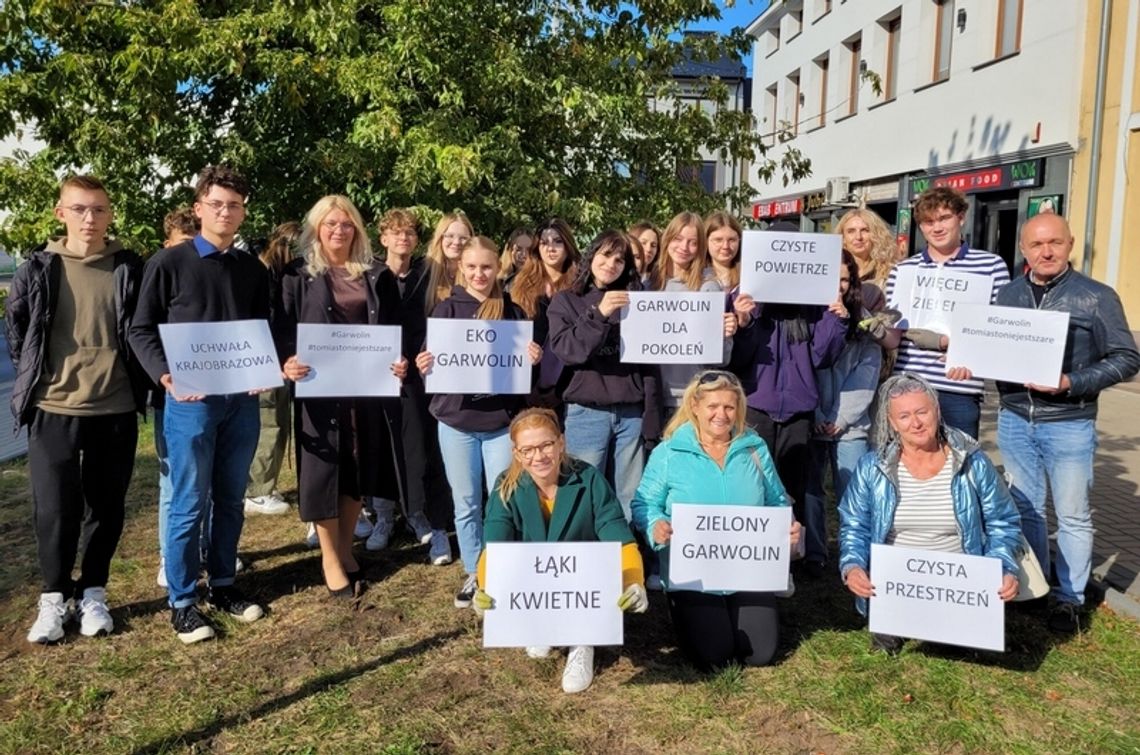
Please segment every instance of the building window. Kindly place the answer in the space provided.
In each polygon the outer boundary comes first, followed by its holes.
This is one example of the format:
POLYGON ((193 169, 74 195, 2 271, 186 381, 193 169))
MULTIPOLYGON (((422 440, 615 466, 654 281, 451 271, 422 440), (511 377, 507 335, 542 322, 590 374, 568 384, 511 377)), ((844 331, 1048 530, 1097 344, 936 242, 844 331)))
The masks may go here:
POLYGON ((883 85, 883 94, 886 102, 895 99, 898 87, 900 34, 901 26, 901 15, 884 23, 886 34, 886 58, 885 75, 883 85))
POLYGON ((862 50, 861 37, 857 37, 846 44, 849 62, 849 87, 848 114, 853 116, 858 110, 858 97, 861 78, 861 54, 862 50))
POLYGON ((820 18, 830 12, 832 8, 832 0, 817 0, 818 4, 818 11, 816 15, 816 19, 820 18))
POLYGON ((678 173, 680 180, 686 183, 700 185, 707 193, 712 194, 716 192, 716 161, 703 161, 695 164, 680 166, 678 173))
POLYGON ((788 37, 789 39, 801 33, 803 24, 803 14, 802 10, 789 12, 790 24, 788 37))
POLYGON ((768 115, 767 120, 768 137, 767 142, 770 146, 776 144, 779 129, 778 124, 778 96, 777 85, 774 84, 765 90, 765 111, 768 115))
POLYGON ((999 5, 996 44, 996 57, 1001 57, 1015 53, 1020 50, 1020 44, 1022 13, 1022 0, 999 0, 999 5))
POLYGON ((773 26, 768 33, 768 49, 767 54, 770 55, 779 50, 780 44, 780 30, 779 26, 773 26))
POLYGON ((819 114, 817 126, 821 127, 826 125, 827 103, 829 80, 829 57, 825 56, 816 60, 817 72, 817 77, 819 84, 819 96, 818 100, 819 114))
POLYGON ((800 71, 795 71, 788 78, 788 90, 791 96, 791 126, 790 131, 793 136, 798 135, 798 130, 802 105, 802 94, 800 82, 800 71))
POLYGON ((936 8, 933 81, 937 82, 946 80, 950 77, 951 56, 955 11, 955 0, 934 0, 936 8))

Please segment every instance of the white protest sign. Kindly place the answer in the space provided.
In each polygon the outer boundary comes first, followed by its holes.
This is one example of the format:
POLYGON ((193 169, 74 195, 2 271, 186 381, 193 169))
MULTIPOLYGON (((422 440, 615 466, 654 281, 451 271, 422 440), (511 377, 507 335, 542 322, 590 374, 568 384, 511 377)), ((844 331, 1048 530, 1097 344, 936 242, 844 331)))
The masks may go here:
POLYGON ((1004 603, 997 594, 1002 582, 1001 560, 994 558, 920 550, 872 543, 870 580, 875 587, 875 596, 869 600, 869 628, 871 632, 949 644, 1004 652, 1004 603))
POLYGON ((176 395, 222 395, 247 392, 256 389, 277 387, 283 384, 279 362, 267 320, 241 320, 221 322, 159 324, 159 332, 176 395))
POLYGON ((990 304, 993 282, 989 275, 956 271, 943 265, 933 269, 920 269, 914 266, 898 267, 893 292, 894 306, 903 314, 898 327, 932 330, 945 335, 950 334, 950 319, 957 306, 964 304, 990 304))
POLYGON ((397 397, 400 393, 401 381, 392 374, 390 366, 401 358, 401 330, 400 326, 303 324, 297 325, 297 359, 311 369, 305 379, 296 382, 296 398, 372 396, 381 397, 397 397))
POLYGON ((669 579, 671 588, 700 591, 779 591, 787 588, 790 556, 790 530, 792 511, 791 507, 763 507, 728 505, 673 504, 671 522, 673 530, 669 554, 669 579))
POLYGON ((623 618, 618 603, 622 590, 621 544, 616 542, 553 542, 547 543, 491 542, 486 545, 486 592, 496 603, 484 616, 484 647, 568 646, 579 645, 623 645, 623 618))
POLYGON ((837 234, 823 234, 767 231, 743 231, 740 290, 762 303, 781 303, 819 305, 829 305, 838 298, 843 239, 837 234))
POLYGON ((625 363, 668 364, 696 364, 719 363, 723 357, 724 343, 724 320, 726 297, 723 292, 630 292, 630 305, 621 309, 621 361, 625 363))
POLYGON ((952 318, 946 365, 953 367, 969 367, 975 377, 1007 381, 1021 384, 1030 383, 1052 387, 1058 387, 1067 336, 1069 313, 986 305, 964 305, 957 307, 952 318))
POLYGON ((528 345, 533 341, 533 323, 529 321, 429 318, 427 322, 426 348, 434 357, 434 365, 424 379, 427 393, 476 394, 528 394, 531 386, 532 363, 528 355, 528 345))

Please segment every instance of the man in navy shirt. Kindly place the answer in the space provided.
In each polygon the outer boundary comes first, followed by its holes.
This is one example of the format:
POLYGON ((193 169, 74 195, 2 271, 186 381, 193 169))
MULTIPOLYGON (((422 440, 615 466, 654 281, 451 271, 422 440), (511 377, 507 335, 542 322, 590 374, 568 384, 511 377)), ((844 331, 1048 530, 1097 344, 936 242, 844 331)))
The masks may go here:
POLYGON ((209 532, 207 605, 246 623, 263 617, 263 609, 233 588, 237 547, 244 521, 243 496, 259 433, 259 413, 257 395, 237 394, 210 396, 176 394, 158 330, 159 324, 217 322, 269 318, 269 289, 267 271, 255 257, 238 251, 233 243, 245 214, 245 202, 249 192, 247 180, 228 167, 210 165, 199 174, 193 208, 202 228, 192 239, 159 251, 146 267, 138 308, 131 330, 131 345, 148 374, 168 392, 164 410, 164 433, 169 457, 172 497, 163 539, 166 575, 174 629, 182 643, 192 643, 214 637, 214 628, 197 607, 196 585, 200 567, 199 533, 204 526, 209 532))

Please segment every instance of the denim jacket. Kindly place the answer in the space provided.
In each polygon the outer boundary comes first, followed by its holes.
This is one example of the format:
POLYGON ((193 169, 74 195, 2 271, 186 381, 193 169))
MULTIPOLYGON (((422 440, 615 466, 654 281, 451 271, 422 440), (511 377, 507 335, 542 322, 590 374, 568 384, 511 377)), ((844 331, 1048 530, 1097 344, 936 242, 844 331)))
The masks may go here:
MULTIPOLYGON (((1001 559, 1003 574, 1019 574, 1016 556, 1020 543, 1020 517, 1005 481, 974 439, 962 432, 944 425, 943 429, 949 445, 952 468, 951 492, 963 553, 1001 559)), ((901 449, 897 440, 885 448, 865 454, 859 461, 839 507, 840 523, 839 544, 840 550, 839 569, 844 578, 850 569, 861 566, 869 575, 871 543, 884 544, 891 529, 898 504, 898 468, 901 449)), ((867 601, 859 597, 856 604, 860 613, 866 614, 867 601)))

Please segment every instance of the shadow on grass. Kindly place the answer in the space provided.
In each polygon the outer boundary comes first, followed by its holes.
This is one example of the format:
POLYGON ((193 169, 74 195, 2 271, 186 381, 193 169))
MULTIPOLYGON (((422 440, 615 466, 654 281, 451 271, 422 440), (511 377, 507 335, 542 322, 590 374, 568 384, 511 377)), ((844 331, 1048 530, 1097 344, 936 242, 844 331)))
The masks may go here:
POLYGON ((323 692, 388 664, 416 656, 467 633, 466 628, 457 628, 450 631, 438 633, 409 646, 399 648, 372 660, 337 672, 320 676, 306 683, 294 692, 270 699, 249 709, 217 717, 208 723, 195 729, 167 736, 131 751, 136 755, 167 752, 176 747, 193 747, 197 744, 207 742, 228 728, 267 716, 284 709, 313 695, 323 692))

